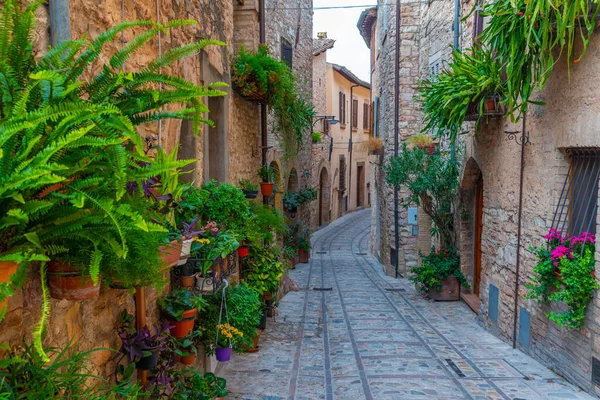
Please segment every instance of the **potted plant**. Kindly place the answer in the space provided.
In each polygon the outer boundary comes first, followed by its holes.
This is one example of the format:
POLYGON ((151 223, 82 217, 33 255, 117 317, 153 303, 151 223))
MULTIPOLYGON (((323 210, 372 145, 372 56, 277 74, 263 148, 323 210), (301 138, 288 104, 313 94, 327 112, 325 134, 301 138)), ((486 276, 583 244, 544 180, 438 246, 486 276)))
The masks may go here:
POLYGON ((183 338, 172 338, 171 343, 172 350, 175 355, 177 361, 184 365, 192 365, 196 359, 197 353, 198 338, 202 335, 202 332, 198 330, 193 330, 189 333, 183 338))
POLYGON ((424 134, 420 134, 422 135, 417 135, 411 136, 408 140, 409 145, 413 148, 416 147, 420 149, 425 151, 427 154, 431 155, 435 151, 436 147, 431 136, 424 134))
POLYGON ((241 257, 247 257, 249 253, 249 248, 247 245, 243 244, 238 248, 238 256, 241 257))
POLYGON ((284 270, 282 265, 278 258, 277 249, 274 247, 253 247, 249 258, 244 269, 244 278, 248 285, 256 290, 259 294, 265 298, 270 298, 272 293, 276 293, 279 287, 280 278, 283 274, 284 270))
POLYGON ((432 249, 429 255, 423 256, 420 252, 421 260, 421 266, 411 268, 411 273, 415 275, 409 279, 415 283, 417 288, 422 292, 427 294, 429 298, 438 301, 455 301, 460 300, 460 285, 468 289, 470 287, 460 269, 460 259, 455 249, 451 248, 442 248, 438 250, 432 249))
POLYGON ((180 288, 175 290, 165 297, 158 298, 157 302, 161 310, 166 316, 169 322, 171 335, 177 338, 183 338, 190 332, 193 327, 197 312, 201 311, 207 304, 205 299, 200 295, 195 295, 186 288, 180 288))
POLYGON ((239 185, 247 199, 254 199, 257 197, 258 193, 259 185, 253 183, 248 179, 243 179, 239 181, 239 185))
POLYGON ((274 169, 272 166, 262 165, 258 171, 258 175, 262 181, 260 184, 261 188, 261 194, 266 197, 271 196, 273 192, 274 183, 276 178, 274 169))
POLYGON ((76 300, 90 300, 98 297, 100 290, 100 281, 94 282, 89 274, 86 274, 82 268, 75 267, 60 260, 55 259, 49 262, 47 268, 49 294, 53 298, 57 299, 76 300))
POLYGON ((290 214, 291 218, 295 218, 295 214, 297 213, 298 208, 300 205, 300 198, 297 192, 288 192, 284 194, 283 199, 283 203, 284 207, 290 214))
POLYGON ((369 154, 374 155, 382 155, 383 153, 383 142, 381 138, 369 135, 369 136, 366 142, 365 141, 363 149, 366 150, 369 154))
POLYGON ((215 399, 217 400, 225 397, 229 394, 226 389, 226 380, 217 376, 212 373, 208 372, 203 373, 193 368, 189 368, 174 373, 174 382, 171 395, 169 397, 174 400, 203 399, 211 400, 215 399))
POLYGON ((118 334, 122 342, 120 352, 129 357, 130 362, 135 362, 137 370, 151 370, 155 368, 158 362, 159 353, 167 348, 167 336, 168 324, 164 324, 161 328, 155 327, 155 334, 151 333, 150 329, 146 326, 140 329, 136 329, 133 323, 134 317, 123 310, 120 316, 120 325, 118 329, 118 334))
POLYGON ((231 358, 233 347, 236 343, 240 341, 243 336, 243 332, 241 332, 233 326, 227 323, 223 324, 217 325, 217 338, 215 352, 216 357, 217 361, 222 362, 228 362, 231 358))
POLYGON ((193 240, 200 232, 195 230, 196 224, 201 220, 198 216, 189 222, 182 222, 183 227, 180 231, 182 238, 182 243, 181 254, 177 264, 175 265, 180 266, 185 265, 187 261, 190 256, 191 248, 193 240))
POLYGON ((281 252, 283 258, 288 261, 290 268, 295 268, 296 263, 296 259, 298 256, 298 250, 294 243, 292 241, 292 243, 284 245, 281 252))
POLYGON ((312 247, 311 243, 310 242, 307 238, 301 237, 296 240, 298 249, 299 261, 301 263, 308 263, 310 258, 310 251, 312 247))
POLYGON ((212 273, 214 278, 218 279, 221 271, 217 267, 218 261, 227 259, 228 255, 236 251, 240 245, 236 235, 224 230, 218 228, 216 223, 212 221, 206 224, 201 230, 199 234, 193 241, 190 261, 198 262, 200 266, 200 273, 203 277, 207 277, 209 273, 212 273))
POLYGON ((322 133, 320 132, 313 132, 312 135, 312 143, 317 144, 322 143, 322 133))

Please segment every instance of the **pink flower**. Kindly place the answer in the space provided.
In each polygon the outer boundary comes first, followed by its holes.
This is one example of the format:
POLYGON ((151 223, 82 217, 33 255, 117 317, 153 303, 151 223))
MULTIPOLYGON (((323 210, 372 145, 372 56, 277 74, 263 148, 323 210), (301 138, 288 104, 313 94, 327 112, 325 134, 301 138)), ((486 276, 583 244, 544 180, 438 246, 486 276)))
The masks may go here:
POLYGON ((565 256, 570 256, 568 257, 572 258, 571 249, 565 246, 557 246, 551 253, 551 257, 553 260, 558 259, 565 256))

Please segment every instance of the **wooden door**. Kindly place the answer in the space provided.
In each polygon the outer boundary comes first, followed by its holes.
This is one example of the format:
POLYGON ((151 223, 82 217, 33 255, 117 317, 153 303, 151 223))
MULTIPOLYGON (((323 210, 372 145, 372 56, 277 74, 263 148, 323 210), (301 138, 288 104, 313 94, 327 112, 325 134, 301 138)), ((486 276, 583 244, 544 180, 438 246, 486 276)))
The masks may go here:
POLYGON ((474 271, 473 294, 479 295, 480 289, 481 271, 482 257, 481 244, 483 224, 483 179, 480 177, 477 184, 476 201, 475 206, 474 249, 474 271))
POLYGON ((364 165, 357 165, 357 188, 356 192, 357 196, 356 203, 358 208, 359 207, 363 206, 364 196, 365 176, 364 169, 364 165))

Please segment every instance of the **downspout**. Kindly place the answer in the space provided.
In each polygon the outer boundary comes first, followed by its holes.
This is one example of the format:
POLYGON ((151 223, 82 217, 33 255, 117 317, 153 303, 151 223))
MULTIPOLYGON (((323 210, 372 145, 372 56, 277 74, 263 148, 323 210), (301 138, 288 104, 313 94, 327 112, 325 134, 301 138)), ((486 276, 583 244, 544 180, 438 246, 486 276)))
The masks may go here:
POLYGON ((51 38, 51 45, 54 46, 66 40, 71 40, 70 17, 70 9, 69 0, 49 0, 49 7, 50 28, 51 38))
MULTIPOLYGON (((400 43, 400 31, 401 23, 400 18, 401 4, 401 0, 397 0, 396 3, 395 51, 395 74, 394 107, 394 157, 398 157, 399 147, 399 81, 400 43)), ((395 250, 395 258, 394 262, 395 268, 395 277, 399 277, 399 220, 398 216, 399 208, 399 199, 398 188, 394 185, 394 216, 395 250)))
MULTIPOLYGON (((351 178, 352 174, 352 164, 353 142, 353 126, 354 120, 353 115, 353 88, 360 86, 361 85, 355 84, 350 87, 350 112, 351 120, 350 127, 349 150, 349 184, 348 188, 349 192, 348 196, 349 202, 353 201, 351 196, 352 194, 351 187, 352 189, 352 182, 351 178)), ((357 126, 358 124, 358 116, 357 118, 357 126)), ((357 182, 357 189, 358 187, 358 180, 357 182)))
POLYGON ((454 0, 454 27, 453 25, 454 33, 454 50, 458 50, 459 48, 459 39, 460 31, 459 33, 460 15, 460 0, 454 0))
MULTIPOLYGON (((261 102, 260 107, 261 145, 262 159, 261 161, 262 165, 267 165, 267 158, 268 144, 267 129, 268 131, 267 122, 267 105, 261 102)), ((260 44, 265 44, 266 42, 265 10, 265 0, 259 0, 259 36, 260 44)), ((263 204, 267 205, 269 200, 268 196, 263 196, 263 204)))
POLYGON ((519 293, 519 280, 521 255, 521 242, 522 210, 523 196, 524 174, 524 152, 526 141, 526 126, 527 112, 523 112, 521 143, 521 155, 520 174, 519 195, 518 218, 517 244, 516 265, 515 287, 514 298, 514 310, 513 333, 513 349, 516 349, 518 315, 519 293))

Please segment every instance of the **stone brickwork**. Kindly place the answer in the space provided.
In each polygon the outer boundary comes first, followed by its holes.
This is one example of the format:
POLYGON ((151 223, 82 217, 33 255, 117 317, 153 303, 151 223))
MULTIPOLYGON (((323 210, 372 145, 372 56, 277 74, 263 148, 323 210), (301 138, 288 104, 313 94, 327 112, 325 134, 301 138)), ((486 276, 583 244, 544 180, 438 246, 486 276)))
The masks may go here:
MULTIPOLYGON (((536 301, 525 299, 525 284, 532 278, 537 259, 527 247, 544 243, 543 237, 550 228, 570 162, 565 149, 573 147, 600 147, 597 121, 600 111, 596 88, 588 80, 599 73, 600 42, 592 40, 585 58, 575 66, 571 66, 570 77, 563 59, 558 62, 544 90, 535 94, 534 99, 547 102, 544 106, 531 106, 527 120, 531 144, 525 146, 522 226, 518 305, 530 314, 530 340, 518 344, 520 348, 586 391, 598 395, 600 391, 591 381, 592 357, 600 358, 600 296, 596 291, 587 312, 584 327, 579 330, 562 329, 546 317, 547 312, 563 309, 561 305, 539 305, 536 301)), ((457 246, 461 253, 461 267, 471 285, 476 281, 476 205, 478 185, 483 184, 480 285, 472 290, 480 293, 479 321, 506 341, 512 341, 515 302, 520 162, 520 145, 507 138, 504 131, 521 131, 521 124, 515 125, 504 119, 483 122, 474 136, 464 138, 465 152, 455 219, 457 246), (491 284, 499 289, 497 321, 491 320, 489 310, 495 306, 490 299, 491 284)), ((410 50, 401 44, 400 86, 401 90, 400 139, 404 140, 422 128, 422 117, 418 114, 417 102, 409 97, 418 76, 425 77, 440 70, 451 55, 453 40, 454 4, 449 2, 411 3, 403 13, 415 26, 401 24, 412 31, 401 33, 403 43, 416 45, 410 50), (406 65, 408 55, 418 54, 416 77, 406 65)), ((380 96, 381 106, 379 121, 385 141, 385 163, 391 154, 393 142, 393 78, 394 62, 393 7, 379 7, 378 14, 375 54, 375 73, 374 96, 380 96)), ((375 251, 383 261, 389 261, 389 247, 393 245, 393 196, 385 184, 382 169, 376 169, 377 199, 372 235, 375 251)), ((475 2, 461 2, 460 18, 459 47, 466 49, 472 44, 473 17, 462 20, 470 11, 475 2)), ((409 266, 413 249, 411 241, 402 240, 401 266, 409 266)), ((405 218, 401 213, 401 230, 405 218)), ((595 257, 600 260, 600 248, 595 257)), ((424 245, 419 238, 419 248, 424 245)))

